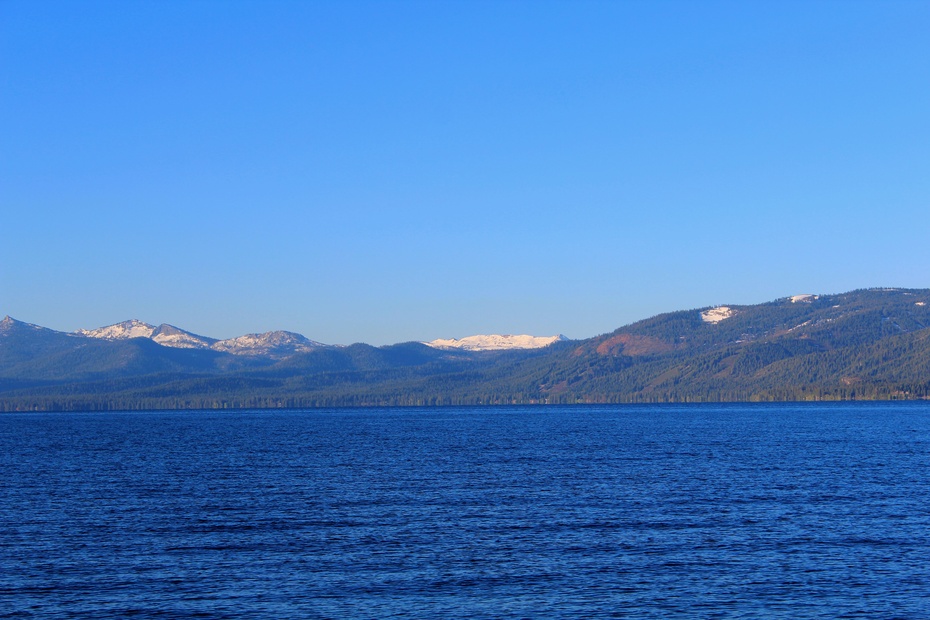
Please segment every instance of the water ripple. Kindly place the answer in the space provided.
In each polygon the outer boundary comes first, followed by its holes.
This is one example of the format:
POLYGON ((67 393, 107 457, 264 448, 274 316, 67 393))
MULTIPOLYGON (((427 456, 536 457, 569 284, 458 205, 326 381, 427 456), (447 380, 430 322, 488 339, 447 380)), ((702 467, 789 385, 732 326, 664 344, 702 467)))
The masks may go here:
POLYGON ((913 618, 930 616, 930 405, 902 404, 355 410, 212 413, 13 414, 0 417, 0 616, 14 618, 468 617, 473 618, 674 617, 741 618, 913 618))

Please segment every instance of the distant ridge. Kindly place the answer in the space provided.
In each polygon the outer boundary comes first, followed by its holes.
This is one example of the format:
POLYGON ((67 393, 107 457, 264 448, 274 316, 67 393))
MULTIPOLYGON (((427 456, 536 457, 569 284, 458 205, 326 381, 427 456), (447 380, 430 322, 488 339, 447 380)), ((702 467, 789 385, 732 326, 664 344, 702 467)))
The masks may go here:
POLYGON ((178 408, 378 406, 844 400, 879 399, 930 399, 930 289, 894 289, 874 288, 838 294, 797 294, 754 305, 726 304, 660 314, 585 340, 533 336, 492 335, 375 347, 361 343, 343 347, 322 345, 292 332, 269 332, 215 342, 166 325, 154 328, 139 321, 100 329, 111 338, 64 333, 7 318, 0 321, 0 411, 178 408), (183 347, 192 337, 211 343, 208 348, 183 347), (163 346, 154 339, 158 333, 175 346, 163 346))
POLYGON ((441 349, 459 349, 473 351, 484 351, 522 349, 533 349, 546 347, 556 342, 567 340, 565 336, 561 335, 541 337, 526 335, 474 335, 460 339, 439 339, 423 343, 431 347, 441 349))
POLYGON ((280 358, 331 346, 311 340, 300 334, 287 331, 273 331, 259 334, 249 334, 235 338, 215 342, 213 346, 215 350, 228 352, 239 355, 265 355, 280 358))
POLYGON ((109 340, 115 340, 135 338, 151 338, 156 329, 153 325, 134 319, 91 330, 82 329, 76 330, 75 334, 87 337, 98 338, 109 340))
POLYGON ((168 324, 162 324, 157 327, 135 319, 91 330, 81 329, 74 332, 75 335, 108 340, 125 340, 135 338, 148 338, 164 346, 175 348, 209 349, 215 343, 216 339, 200 336, 168 324))
POLYGON ((27 329, 53 332, 54 330, 14 319, 7 314, 0 322, 0 333, 4 333, 16 329, 27 329))
POLYGON ((198 335, 168 324, 161 324, 156 328, 151 336, 152 340, 164 346, 176 348, 182 348, 205 349, 212 348, 217 341, 215 339, 198 335))
POLYGON ((277 359, 323 347, 331 346, 308 339, 301 334, 285 331, 274 331, 263 333, 256 333, 223 340, 197 335, 168 324, 162 324, 157 327, 136 319, 132 319, 111 325, 91 330, 82 329, 75 331, 73 335, 108 340, 124 340, 136 338, 146 338, 170 348, 207 349, 238 355, 255 356, 265 356, 277 359))

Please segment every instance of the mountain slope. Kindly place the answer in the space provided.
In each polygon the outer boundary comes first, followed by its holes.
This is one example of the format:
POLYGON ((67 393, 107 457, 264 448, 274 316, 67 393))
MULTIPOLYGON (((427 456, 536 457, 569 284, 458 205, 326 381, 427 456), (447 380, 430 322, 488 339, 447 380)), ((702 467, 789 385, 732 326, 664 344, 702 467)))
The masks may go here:
POLYGON ((168 324, 162 324, 154 330, 150 337, 155 342, 163 346, 175 348, 200 349, 206 349, 213 348, 217 340, 212 338, 202 336, 189 332, 168 324))
MULTIPOLYGON (((342 348, 317 347, 276 360, 264 356, 264 366, 234 365, 228 360, 249 360, 249 355, 228 355, 198 367, 193 359, 173 360, 143 350, 139 364, 112 361, 113 352, 82 352, 84 374, 54 375, 69 354, 64 338, 89 341, 21 323, 5 329, 23 340, 17 344, 0 329, 0 408, 41 408, 278 406, 707 401, 930 397, 930 290, 872 289, 833 295, 798 295, 756 305, 726 305, 662 314, 583 341, 558 341, 543 348, 495 351, 441 349, 414 342, 378 348, 360 344, 342 348)), ((207 350, 187 353, 221 354, 207 350)), ((148 342, 136 339, 121 344, 148 342)))
POLYGON ((747 399, 793 394, 797 397, 849 395, 854 384, 870 393, 900 391, 906 387, 892 385, 904 377, 917 389, 930 379, 926 330, 930 323, 930 291, 881 289, 807 298, 802 302, 788 298, 754 306, 730 306, 730 317, 712 323, 701 317, 708 309, 670 313, 644 320, 582 344, 574 353, 578 361, 588 364, 588 369, 559 387, 550 382, 547 387, 581 398, 644 400, 663 399, 747 399), (868 373, 856 373, 859 363, 871 368, 868 373))
POLYGON ((6 317, 0 324, 0 387, 13 388, 29 385, 57 383, 72 384, 106 378, 141 376, 164 372, 185 373, 217 373, 245 367, 231 356, 214 351, 164 347, 148 336, 120 335, 140 331, 140 325, 128 325, 126 330, 113 330, 117 335, 89 337, 61 332, 29 324, 6 317))
POLYGON ((227 352, 238 355, 263 356, 279 359, 329 346, 313 341, 297 333, 285 331, 273 331, 259 334, 249 334, 235 338, 214 342, 212 346, 214 350, 227 352))
POLYGON ((81 329, 76 331, 75 334, 88 337, 109 340, 119 340, 135 338, 151 338, 156 330, 153 325, 134 319, 91 330, 81 329))

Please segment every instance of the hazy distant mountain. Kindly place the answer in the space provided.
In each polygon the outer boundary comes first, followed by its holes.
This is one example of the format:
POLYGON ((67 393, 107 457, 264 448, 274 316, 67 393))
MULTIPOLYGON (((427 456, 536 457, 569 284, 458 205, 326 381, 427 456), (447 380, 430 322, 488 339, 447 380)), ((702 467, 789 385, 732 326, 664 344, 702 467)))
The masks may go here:
POLYGON ((286 331, 275 331, 258 334, 249 334, 235 338, 222 340, 197 335, 168 324, 162 324, 157 327, 135 319, 91 330, 81 329, 74 333, 86 337, 108 340, 123 340, 135 338, 148 338, 164 346, 174 348, 208 349, 231 354, 280 359, 317 348, 330 346, 309 339, 300 334, 286 331))
POLYGON ((227 360, 230 356, 212 351, 187 350, 161 346, 150 338, 118 336, 143 329, 139 324, 124 325, 124 329, 114 329, 109 332, 113 337, 89 337, 43 328, 6 317, 0 324, 0 386, 17 387, 27 384, 41 384, 67 382, 78 382, 121 377, 135 377, 163 373, 218 373, 245 366, 227 360))
POLYGON ((16 320, 7 315, 0 323, 0 376, 7 376, 10 369, 22 364, 33 364, 40 360, 55 356, 72 349, 76 339, 64 333, 16 320))
POLYGON ((80 336, 110 340, 125 340, 135 338, 148 338, 164 346, 176 348, 187 348, 206 349, 211 347, 218 340, 197 335, 168 324, 162 324, 157 327, 135 319, 133 319, 112 325, 91 330, 81 329, 73 333, 80 336))
POLYGON ((82 336, 112 340, 118 340, 136 338, 151 338, 156 329, 154 326, 135 319, 133 319, 108 326, 90 330, 82 329, 77 330, 75 333, 82 336))
POLYGON ((164 346, 176 348, 186 348, 203 349, 212 348, 217 341, 216 339, 200 336, 168 324, 161 324, 150 336, 152 340, 164 346))
MULTIPOLYGON (((375 347, 361 344, 332 348, 283 331, 213 342, 210 349, 183 349, 161 346, 150 337, 110 339, 65 334, 7 318, 0 322, 0 409, 44 409, 244 407, 467 404, 504 403, 667 402, 890 398, 930 398, 930 289, 869 289, 834 295, 800 294, 757 305, 721 305, 662 314, 580 342, 557 338, 538 348, 509 348, 522 340, 490 336, 452 341, 460 346, 439 346, 443 341, 375 347)), ((145 333, 145 324, 131 324, 106 333, 145 333)), ((527 336, 527 342, 541 344, 544 340, 527 336)))
POLYGON ((527 335, 476 335, 457 339, 439 339, 423 343, 428 346, 441 349, 460 349, 474 351, 506 350, 517 349, 533 349, 546 347, 554 343, 567 340, 566 336, 560 335, 545 337, 539 337, 527 335))
POLYGON ((259 334, 250 334, 230 339, 215 342, 212 346, 215 350, 232 353, 237 355, 266 356, 279 359, 300 353, 304 353, 316 349, 330 346, 309 339, 300 334, 287 331, 273 331, 259 334))

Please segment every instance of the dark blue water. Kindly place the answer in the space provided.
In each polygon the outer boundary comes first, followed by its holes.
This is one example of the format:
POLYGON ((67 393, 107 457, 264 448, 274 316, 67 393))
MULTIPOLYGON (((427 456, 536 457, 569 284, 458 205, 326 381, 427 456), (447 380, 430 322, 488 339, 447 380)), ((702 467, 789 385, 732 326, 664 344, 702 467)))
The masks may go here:
POLYGON ((930 404, 758 405, 562 408, 390 409, 215 413, 16 414, 0 416, 0 615, 7 617, 477 617, 652 617, 917 618, 930 616, 930 404))

